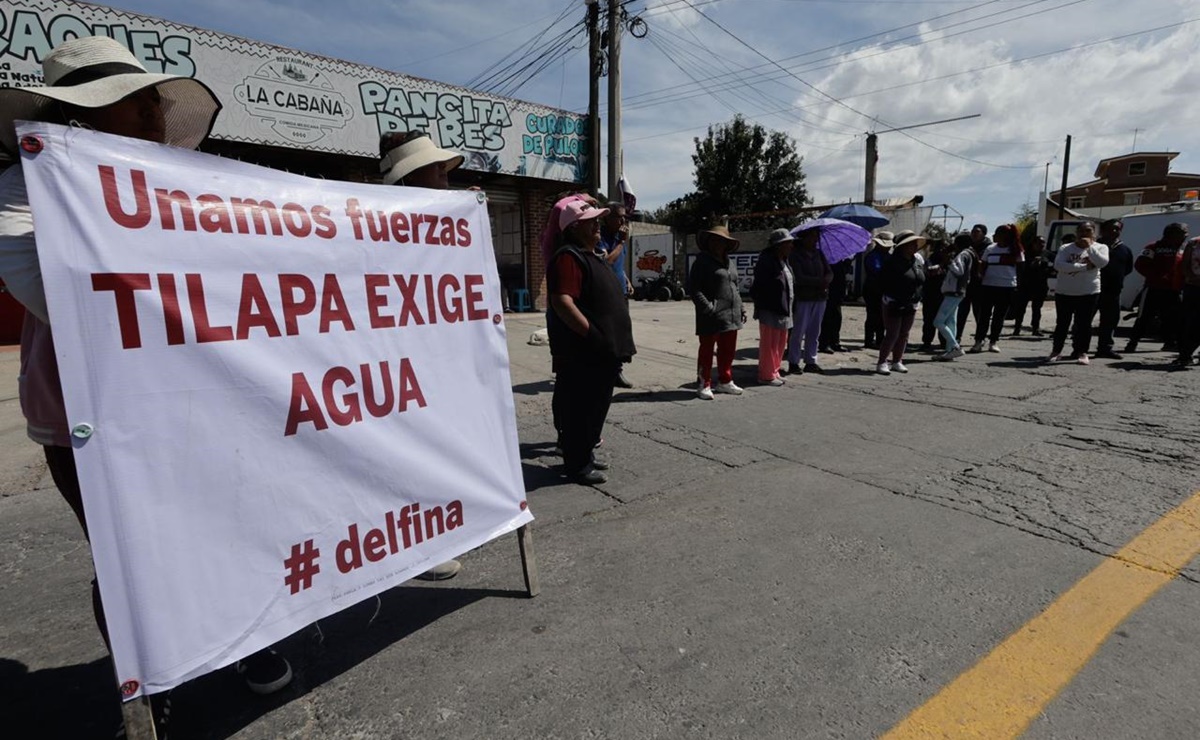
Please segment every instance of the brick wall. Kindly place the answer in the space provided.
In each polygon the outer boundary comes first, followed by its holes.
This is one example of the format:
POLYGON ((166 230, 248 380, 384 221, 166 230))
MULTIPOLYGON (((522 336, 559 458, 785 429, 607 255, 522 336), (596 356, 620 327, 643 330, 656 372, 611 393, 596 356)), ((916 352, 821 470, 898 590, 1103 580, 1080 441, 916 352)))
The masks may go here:
POLYGON ((545 278, 546 266, 542 256, 540 242, 541 232, 548 214, 556 201, 557 194, 531 190, 526 190, 522 195, 522 218, 529 290, 531 295, 531 302, 538 311, 544 311, 547 307, 545 278))

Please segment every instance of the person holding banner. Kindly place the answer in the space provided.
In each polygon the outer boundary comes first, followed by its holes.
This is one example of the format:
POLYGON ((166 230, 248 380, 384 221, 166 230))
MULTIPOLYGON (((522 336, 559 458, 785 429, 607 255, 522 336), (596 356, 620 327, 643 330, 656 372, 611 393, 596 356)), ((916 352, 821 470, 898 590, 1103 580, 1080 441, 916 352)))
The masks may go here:
POLYGON ((624 287, 606 261, 596 251, 600 238, 600 219, 609 212, 578 200, 564 204, 559 220, 562 244, 548 264, 547 281, 551 309, 548 313, 548 333, 556 370, 556 379, 552 404, 559 429, 565 469, 568 478, 580 484, 599 484, 607 481, 608 463, 595 458, 594 449, 601 437, 621 362, 636 353, 624 287))
MULTIPOLYGON (((9 152, 17 152, 14 120, 24 120, 63 123, 126 137, 194 149, 207 137, 222 106, 207 86, 196 80, 169 74, 150 74, 122 44, 106 37, 84 37, 67 41, 54 48, 43 61, 44 87, 0 89, 0 142, 9 152)), ((45 457, 54 482, 88 536, 87 520, 75 461, 36 246, 32 213, 21 167, 17 164, 0 174, 0 275, 10 292, 27 309, 21 344, 21 402, 29 437, 44 447, 45 457)), ((280 690, 292 681, 292 669, 285 659, 266 648, 238 662, 236 667, 254 693, 267 694, 280 690)), ((97 581, 92 581, 92 594, 96 623, 108 646, 109 636, 97 581)), ((23 147, 39 146, 38 141, 25 141, 23 147)))
MULTIPOLYGON (((410 131, 385 133, 380 138, 380 169, 384 184, 443 190, 449 189, 448 174, 464 162, 463 156, 436 146, 427 132, 410 131)), ((434 581, 452 579, 461 569, 461 562, 452 559, 436 566, 418 575, 417 579, 434 581)))

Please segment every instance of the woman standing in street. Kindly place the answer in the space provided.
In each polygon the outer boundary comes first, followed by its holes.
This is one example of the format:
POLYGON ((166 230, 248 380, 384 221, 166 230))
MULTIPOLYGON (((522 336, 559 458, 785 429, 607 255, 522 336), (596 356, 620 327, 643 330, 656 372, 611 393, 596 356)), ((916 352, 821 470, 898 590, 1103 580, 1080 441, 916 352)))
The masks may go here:
POLYGON ((923 261, 917 258, 917 252, 925 243, 925 238, 910 233, 906 235, 897 235, 897 240, 881 271, 882 310, 885 333, 879 352, 877 370, 878 374, 889 375, 893 372, 908 373, 903 359, 909 336, 921 298, 922 287, 925 280, 925 271, 923 261))
POLYGON ((793 326, 788 348, 788 374, 799 374, 803 372, 824 373, 817 361, 821 330, 829 287, 833 277, 829 263, 818 247, 820 227, 799 232, 789 259, 795 282, 795 292, 793 326), (802 368, 799 363, 802 356, 805 364, 802 368))
POLYGON ((976 261, 976 255, 968 235, 960 234, 955 238, 953 249, 957 254, 946 264, 941 290, 944 298, 932 324, 945 340, 947 349, 943 354, 937 355, 938 360, 955 360, 964 354, 957 335, 957 321, 958 309, 967 292, 976 261))
POLYGON ((1083 365, 1089 364, 1088 353, 1092 330, 1092 322, 1097 310, 1101 285, 1100 271, 1109 261, 1107 246, 1095 240, 1095 226, 1088 221, 1077 226, 1075 242, 1062 245, 1055 260, 1054 267, 1058 274, 1055 300, 1056 322, 1052 340, 1052 349, 1048 362, 1060 359, 1068 332, 1073 322, 1071 358, 1083 365))
POLYGON ((736 348, 737 332, 746 321, 735 273, 728 258, 729 252, 736 250, 740 242, 730 236, 727 227, 721 225, 697 234, 697 245, 700 251, 688 277, 696 314, 696 333, 699 338, 697 394, 701 399, 712 400, 714 392, 741 395, 744 390, 733 382, 732 365, 736 348), (711 384, 714 348, 716 352, 718 375, 718 383, 714 389, 711 384))
POLYGON ((999 340, 1003 324, 1013 300, 1017 285, 1017 273, 1019 266, 1025 261, 1017 227, 1012 224, 998 226, 993 236, 993 243, 984 250, 981 260, 982 278, 979 293, 974 299, 978 308, 977 326, 974 345, 970 351, 976 353, 984 351, 984 340, 988 340, 986 348, 988 352, 1000 352, 999 340))
POLYGON ((789 257, 792 251, 794 240, 787 230, 782 228, 772 231, 769 237, 769 246, 759 254, 750 293, 754 302, 754 315, 760 324, 758 379, 759 383, 772 386, 780 386, 785 383, 780 376, 780 367, 788 342, 788 331, 792 326, 792 307, 795 291, 793 274, 789 264, 789 257))
POLYGON ((566 474, 569 479, 582 484, 606 483, 608 463, 594 458, 594 449, 600 440, 622 359, 635 355, 630 318, 622 284, 605 260, 595 251, 600 239, 600 219, 608 212, 581 201, 574 201, 563 205, 559 220, 562 245, 553 256, 547 272, 551 309, 548 315, 548 333, 556 370, 556 378, 552 402, 555 417, 561 426, 560 437, 566 474))

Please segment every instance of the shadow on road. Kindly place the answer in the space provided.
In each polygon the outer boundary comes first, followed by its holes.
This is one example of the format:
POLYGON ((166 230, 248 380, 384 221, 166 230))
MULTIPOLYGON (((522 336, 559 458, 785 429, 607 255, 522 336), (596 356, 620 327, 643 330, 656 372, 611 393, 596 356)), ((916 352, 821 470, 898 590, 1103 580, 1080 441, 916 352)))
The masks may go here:
POLYGON ((0 715, 5 721, 5 735, 14 738, 28 737, 63 738, 111 738, 119 726, 120 714, 111 661, 106 658, 87 663, 39 670, 30 673, 24 663, 0 657, 0 715))
POLYGON ((1170 372, 1186 372, 1189 368, 1184 368, 1176 365, 1169 361, 1155 362, 1150 362, 1126 360, 1111 363, 1110 367, 1117 369, 1128 371, 1147 371, 1170 372))
MULTIPOLYGON (((225 668, 182 685, 171 692, 170 738, 185 740, 230 737, 273 710, 297 700, 446 615, 487 598, 527 598, 523 587, 514 590, 466 588, 430 584, 399 586, 335 614, 282 640, 276 647, 292 664, 295 678, 287 688, 266 698, 252 694, 231 668, 225 668)), ((0 659, 0 690, 7 737, 112 738, 119 725, 119 709, 110 660, 30 672, 18 661, 0 659), (22 733, 22 722, 30 726, 22 733)), ((515 581, 520 582, 518 566, 515 581)))
POLYGON ((650 402, 661 402, 680 401, 695 398, 695 383, 693 382, 676 389, 653 390, 639 391, 621 391, 613 395, 612 403, 650 402))
POLYGON ((544 393, 549 393, 553 392, 554 384, 551 379, 546 379, 540 381, 515 385, 512 386, 512 391, 517 394, 535 396, 544 393))

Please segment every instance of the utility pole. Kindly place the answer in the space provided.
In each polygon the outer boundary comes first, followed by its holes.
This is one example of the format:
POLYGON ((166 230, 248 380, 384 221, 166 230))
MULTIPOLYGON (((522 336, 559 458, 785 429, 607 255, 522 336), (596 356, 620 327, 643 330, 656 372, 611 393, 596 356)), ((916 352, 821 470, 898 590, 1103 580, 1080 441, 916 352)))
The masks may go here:
POLYGON ((1058 206, 1058 219, 1063 220, 1065 213, 1065 203, 1067 195, 1068 179, 1070 160, 1071 143, 1072 137, 1068 134, 1066 138, 1064 161, 1061 182, 1061 191, 1058 206))
POLYGON ((980 113, 963 116, 888 129, 877 132, 868 132, 866 146, 866 156, 864 184, 864 204, 872 206, 875 199, 876 169, 878 159, 877 134, 899 131, 970 119, 982 117, 980 113))
POLYGON ((600 76, 602 63, 601 57, 599 21, 599 0, 587 0, 587 24, 589 40, 589 87, 588 120, 588 191, 597 195, 600 191, 601 153, 601 132, 599 114, 600 76))
POLYGON ((868 206, 873 206, 875 199, 876 173, 876 167, 878 159, 877 142, 877 134, 872 132, 867 134, 866 147, 866 167, 864 179, 864 204, 868 206))
POLYGON ((622 156, 621 141, 621 78, 620 55, 621 5, 619 0, 609 0, 608 9, 608 176, 607 188, 609 200, 620 200, 620 193, 618 183, 621 177, 621 160, 622 156))

